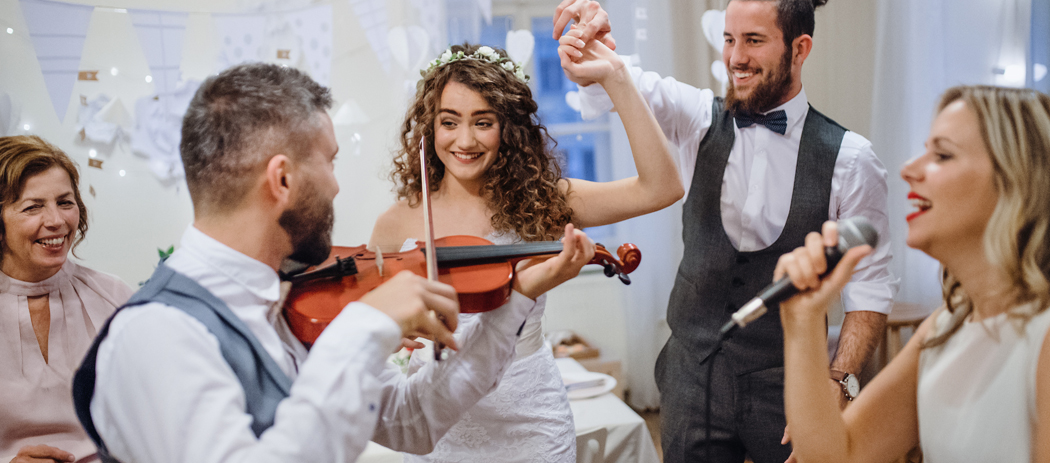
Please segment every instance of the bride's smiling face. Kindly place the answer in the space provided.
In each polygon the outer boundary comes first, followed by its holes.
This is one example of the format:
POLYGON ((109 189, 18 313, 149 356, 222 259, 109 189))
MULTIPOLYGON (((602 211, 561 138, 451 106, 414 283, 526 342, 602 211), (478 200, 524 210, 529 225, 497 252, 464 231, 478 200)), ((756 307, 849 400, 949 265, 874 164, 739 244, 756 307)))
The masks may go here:
POLYGON ((462 182, 482 182, 486 173, 498 156, 500 145, 500 124, 496 113, 481 94, 456 81, 449 81, 443 90, 434 129, 435 137, 434 146, 439 158, 445 166, 445 173, 462 182))

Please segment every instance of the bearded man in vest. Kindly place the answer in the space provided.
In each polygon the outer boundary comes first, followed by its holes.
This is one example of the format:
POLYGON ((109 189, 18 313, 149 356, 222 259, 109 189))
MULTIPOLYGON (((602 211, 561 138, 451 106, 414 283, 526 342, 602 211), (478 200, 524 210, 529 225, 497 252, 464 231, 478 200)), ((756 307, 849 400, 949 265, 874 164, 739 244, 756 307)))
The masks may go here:
POLYGON ((454 288, 404 271, 342 310, 307 350, 292 334, 281 312, 278 269, 286 259, 317 265, 330 254, 335 196, 339 189, 334 170, 338 147, 328 110, 333 102, 329 90, 293 68, 257 63, 233 67, 205 81, 192 99, 183 122, 181 151, 195 216, 178 249, 159 267, 147 283, 104 326, 74 379, 74 399, 80 421, 98 446, 101 461, 168 463, 267 462, 353 462, 371 440, 405 452, 424 454, 482 397, 494 389, 513 358, 517 336, 537 296, 575 275, 593 255, 594 245, 580 232, 568 229, 561 255, 517 273, 509 302, 456 328, 459 306, 454 288), (387 359, 404 337, 426 336, 460 351, 407 377, 387 359))
MULTIPOLYGON (((667 320, 673 332, 656 361, 655 376, 661 395, 661 438, 665 462, 705 461, 709 455, 716 462, 783 463, 791 454, 783 400, 783 341, 777 306, 769 307, 770 313, 737 332, 715 353, 709 355, 730 315, 770 283, 778 257, 803 243, 808 232, 819 231, 823 222, 858 216, 869 218, 881 237, 879 246, 861 264, 842 296, 845 313, 837 354, 829 367, 828 384, 846 405, 857 391, 856 377, 880 340, 898 282, 888 271, 889 251, 886 173, 868 141, 810 107, 801 80, 803 64, 812 49, 816 7, 826 0, 731 0, 726 9, 723 60, 731 78, 725 98, 619 61, 572 67, 569 78, 580 84, 581 110, 587 119, 614 108, 595 77, 605 72, 629 73, 649 104, 669 140, 680 148, 679 171, 688 190, 683 209, 684 254, 669 302, 667 320), (713 367, 711 423, 704 418, 708 367, 713 367), (710 423, 710 441, 705 433, 710 423)), ((578 24, 559 39, 561 61, 588 62, 594 47, 615 48, 607 15, 595 1, 564 0, 554 14, 555 39, 572 20, 578 24)))

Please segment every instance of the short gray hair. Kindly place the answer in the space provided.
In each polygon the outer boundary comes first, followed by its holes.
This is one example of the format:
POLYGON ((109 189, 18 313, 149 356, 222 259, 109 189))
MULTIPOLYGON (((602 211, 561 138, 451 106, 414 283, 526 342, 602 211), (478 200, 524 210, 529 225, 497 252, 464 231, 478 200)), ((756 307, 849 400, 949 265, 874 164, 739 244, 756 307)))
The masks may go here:
POLYGON ((306 155, 312 143, 311 136, 317 128, 317 114, 332 107, 331 91, 294 68, 262 63, 253 63, 236 66, 206 80, 197 91, 190 104, 183 120, 180 148, 190 194, 197 214, 226 211, 239 206, 255 180, 254 172, 260 172, 273 155, 283 153, 296 157, 306 155))

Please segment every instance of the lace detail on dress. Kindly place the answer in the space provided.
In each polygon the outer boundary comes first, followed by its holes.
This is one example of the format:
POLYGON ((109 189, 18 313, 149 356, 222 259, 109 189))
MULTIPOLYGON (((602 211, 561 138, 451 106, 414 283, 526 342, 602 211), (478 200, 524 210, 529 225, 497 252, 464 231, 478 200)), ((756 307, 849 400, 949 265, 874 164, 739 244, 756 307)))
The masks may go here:
POLYGON ((495 391, 481 400, 440 440, 431 454, 422 456, 405 454, 405 462, 438 462, 487 463, 494 461, 532 463, 575 463, 575 428, 564 387, 549 346, 513 363, 495 391))

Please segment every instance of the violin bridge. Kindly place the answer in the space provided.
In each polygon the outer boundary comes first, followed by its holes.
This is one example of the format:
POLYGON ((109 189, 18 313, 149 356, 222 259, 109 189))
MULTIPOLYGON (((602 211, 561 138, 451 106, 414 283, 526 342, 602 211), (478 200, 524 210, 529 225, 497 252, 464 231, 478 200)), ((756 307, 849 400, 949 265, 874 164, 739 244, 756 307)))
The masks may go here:
POLYGON ((384 270, 383 266, 384 262, 382 252, 378 245, 376 246, 375 255, 375 263, 378 270, 378 273, 381 278, 384 276, 384 270))

